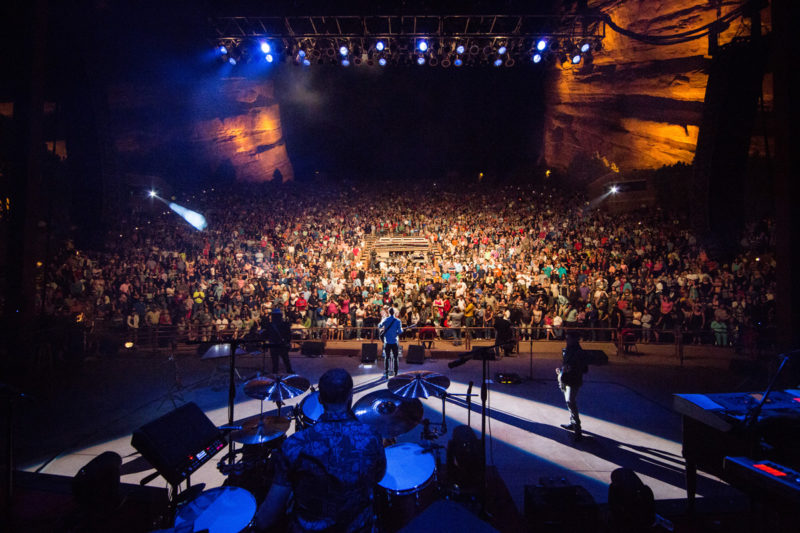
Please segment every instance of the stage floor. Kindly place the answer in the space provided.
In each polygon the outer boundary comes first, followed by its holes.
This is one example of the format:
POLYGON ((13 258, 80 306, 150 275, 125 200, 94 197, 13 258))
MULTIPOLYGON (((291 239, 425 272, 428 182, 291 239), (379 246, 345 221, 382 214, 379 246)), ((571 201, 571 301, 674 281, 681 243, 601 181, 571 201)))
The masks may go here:
MULTIPOLYGON (((684 512, 679 502, 685 498, 680 416, 672 410, 672 393, 758 390, 764 383, 729 371, 732 350, 687 346, 684 364, 679 365, 672 346, 639 345, 640 354, 619 357, 611 344, 584 343, 584 347, 602 349, 610 357, 607 365, 591 367, 579 396, 585 438, 575 444, 561 425, 569 418, 554 376, 563 342, 535 342, 533 354, 525 353, 489 363, 490 379, 487 425, 487 462, 496 468, 521 513, 524 505, 524 487, 545 477, 562 478, 585 487, 599 504, 607 502, 610 473, 618 467, 630 467, 651 487, 658 501, 669 503, 675 514, 684 512), (516 373, 524 379, 518 384, 494 383, 496 373, 516 373)), ((112 357, 88 361, 68 370, 39 377, 33 401, 19 406, 15 426, 15 456, 18 469, 70 476, 103 451, 115 451, 123 457, 123 483, 137 483, 153 471, 131 446, 131 432, 175 408, 167 393, 175 375, 172 363, 163 355, 130 351, 112 357)), ((177 356, 177 373, 182 387, 174 403, 196 402, 217 426, 228 422, 226 373, 214 371, 217 364, 226 364, 228 359, 202 360, 193 352, 177 356)), ((370 392, 386 388, 381 365, 365 367, 357 356, 327 355, 317 359, 293 354, 294 371, 315 385, 324 370, 342 366, 353 375, 356 391, 355 400, 370 392)), ((428 359, 421 365, 401 363, 400 371, 427 370, 443 373, 452 380, 448 393, 465 394, 471 381, 474 395, 480 393, 482 362, 474 360, 451 370, 447 365, 464 349, 439 340, 436 349, 451 351, 453 356, 428 359)), ((459 396, 446 404, 447 434, 435 441, 446 448, 454 427, 469 423, 481 435, 481 397, 474 396, 470 413, 459 396)), ((745 501, 742 494, 716 478, 700 473, 697 497, 716 506, 730 504, 734 510, 745 501)), ((221 486, 225 479, 216 466, 219 454, 192 476, 192 484, 204 483, 209 488, 221 486)), ((246 396, 238 382, 234 419, 259 414, 259 402, 246 396)), ((432 398, 423 401, 424 417, 435 423, 441 422, 442 401, 432 398)), ((237 364, 243 377, 254 375, 261 365, 260 358, 244 357, 237 364)), ((422 424, 398 438, 398 442, 421 442, 422 424)), ((328 343, 327 349, 359 348, 361 343, 328 343)), ((282 413, 303 401, 308 393, 287 401, 282 413)), ((159 477, 150 486, 165 486, 165 481, 159 477)), ((265 412, 274 410, 274 404, 264 403, 265 412)), ((447 461, 444 448, 440 460, 447 461)))

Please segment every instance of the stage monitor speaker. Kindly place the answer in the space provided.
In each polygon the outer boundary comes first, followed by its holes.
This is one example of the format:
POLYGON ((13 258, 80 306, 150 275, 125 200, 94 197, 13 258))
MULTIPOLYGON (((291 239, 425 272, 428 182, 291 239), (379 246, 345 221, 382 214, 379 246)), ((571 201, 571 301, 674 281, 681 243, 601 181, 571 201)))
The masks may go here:
POLYGON ((589 350, 583 350, 584 357, 587 364, 592 365, 604 365, 608 363, 608 357, 603 350, 598 350, 593 349, 589 350))
POLYGON ((564 478, 541 478, 539 485, 524 485, 524 512, 527 523, 531 525, 531 531, 557 531, 567 533, 591 533, 597 531, 599 511, 596 503, 588 490, 581 486, 571 484, 564 478))
POLYGON ((425 357, 425 351, 423 346, 419 345, 409 345, 407 350, 406 359, 406 363, 413 364, 423 364, 425 357))
POLYGON ((375 364, 377 357, 377 343, 362 343, 361 356, 361 362, 365 364, 375 364))
POLYGON ((85 509, 93 509, 100 508, 108 510, 114 509, 120 502, 120 485, 122 458, 119 454, 111 451, 106 451, 93 459, 82 468, 78 472, 72 480, 72 492, 79 506, 85 509))
POLYGON ((480 441, 473 429, 463 424, 454 428, 451 439, 448 443, 447 450, 447 480, 457 492, 462 494, 467 493, 478 494, 480 487, 480 472, 482 467, 483 459, 480 441))
POLYGON ((322 357, 325 347, 325 341, 304 341, 301 347, 301 354, 306 356, 313 357, 322 357))
POLYGON ((445 500, 437 500, 429 506, 401 529, 405 533, 427 533, 439 527, 444 530, 477 533, 497 533, 497 529, 477 517, 475 513, 459 503, 445 500))
POLYGON ((133 434, 131 444, 171 485, 179 484, 217 453, 224 448, 226 444, 221 432, 195 403, 188 403, 137 429, 133 434))

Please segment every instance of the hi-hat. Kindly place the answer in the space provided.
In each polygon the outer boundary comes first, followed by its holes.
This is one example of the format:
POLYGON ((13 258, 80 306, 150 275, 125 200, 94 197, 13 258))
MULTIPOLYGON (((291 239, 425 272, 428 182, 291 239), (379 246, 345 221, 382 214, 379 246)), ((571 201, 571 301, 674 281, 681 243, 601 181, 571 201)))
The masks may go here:
POLYGON ((272 441, 279 438, 284 435, 290 426, 290 422, 288 418, 280 416, 256 415, 234 423, 234 426, 241 428, 231 432, 230 439, 244 445, 261 444, 272 441))
POLYGON ((431 371, 412 371, 397 375, 388 381, 388 389, 393 393, 404 398, 427 398, 431 396, 441 397, 446 391, 450 384, 449 378, 439 373, 431 371))
POLYGON ((423 417, 423 407, 419 399, 404 399, 387 390, 379 390, 368 394, 358 400, 352 410, 356 417, 362 422, 373 427, 374 430, 384 438, 396 437, 409 431, 419 424, 423 417))
POLYGON ((273 374, 269 375, 257 377, 247 382, 244 386, 244 391, 246 395, 254 399, 271 401, 275 402, 280 401, 301 395, 310 388, 310 383, 307 378, 294 374, 286 375, 273 374))

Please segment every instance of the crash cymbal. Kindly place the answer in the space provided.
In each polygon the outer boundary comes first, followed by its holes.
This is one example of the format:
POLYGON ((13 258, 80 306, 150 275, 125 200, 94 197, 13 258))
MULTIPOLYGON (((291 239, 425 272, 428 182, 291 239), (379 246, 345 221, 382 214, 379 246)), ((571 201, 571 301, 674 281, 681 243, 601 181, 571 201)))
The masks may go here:
POLYGON ((310 382, 305 378, 295 374, 286 375, 272 374, 257 377, 247 382, 244 386, 244 391, 246 395, 254 399, 271 401, 275 402, 280 401, 301 395, 310 388, 310 382))
POLYGON ((404 399, 387 390, 379 390, 368 394, 358 400, 353 407, 352 411, 360 421, 373 427, 382 438, 396 437, 409 431, 419 424, 423 417, 423 407, 419 399, 404 399))
POLYGON ((403 373, 391 378, 388 382, 388 387, 391 392, 404 398, 427 398, 431 396, 441 397, 446 391, 450 384, 450 380, 442 374, 436 372, 419 370, 403 373))
MULTIPOLYGON (((217 358, 230 357, 231 353, 231 343, 227 342, 219 343, 208 346, 208 347, 201 357, 201 359, 213 359, 217 358)), ((235 355, 244 355, 249 354, 247 350, 240 346, 236 346, 235 355)))
POLYGON ((272 441, 279 438, 284 435, 290 426, 290 422, 288 418, 280 416, 258 415, 241 420, 232 425, 241 428, 231 432, 230 437, 235 442, 246 445, 261 444, 272 441))

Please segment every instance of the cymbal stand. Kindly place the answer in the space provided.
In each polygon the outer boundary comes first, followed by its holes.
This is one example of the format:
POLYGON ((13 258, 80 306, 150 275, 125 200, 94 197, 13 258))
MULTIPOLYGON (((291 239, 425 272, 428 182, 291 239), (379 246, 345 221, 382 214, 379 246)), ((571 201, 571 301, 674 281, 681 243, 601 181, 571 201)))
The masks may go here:
POLYGON ((176 399, 183 403, 185 400, 182 393, 184 388, 182 382, 174 350, 171 350, 167 360, 167 364, 171 364, 173 377, 172 383, 167 393, 163 398, 158 408, 159 410, 167 400, 171 401, 174 408, 177 408, 176 399))

